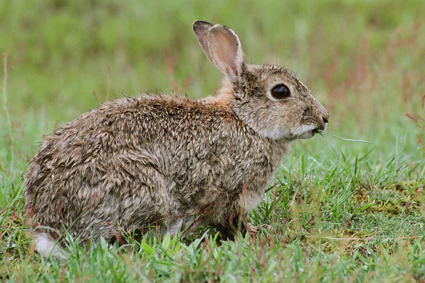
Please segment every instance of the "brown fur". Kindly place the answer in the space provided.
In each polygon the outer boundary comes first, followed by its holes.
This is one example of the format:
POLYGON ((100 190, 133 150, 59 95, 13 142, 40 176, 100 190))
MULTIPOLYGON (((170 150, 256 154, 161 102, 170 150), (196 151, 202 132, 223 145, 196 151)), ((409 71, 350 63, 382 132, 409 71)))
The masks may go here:
POLYGON ((224 80, 223 82, 223 86, 220 90, 217 96, 218 97, 208 97, 201 100, 199 100, 206 104, 214 104, 218 107, 225 108, 229 108, 231 104, 235 99, 232 88, 231 87, 227 81, 228 80, 224 80))
POLYGON ((324 129, 329 115, 324 107, 313 98, 307 88, 290 72, 273 66, 250 65, 246 63, 237 36, 226 27, 198 21, 194 23, 194 30, 209 59, 226 75, 226 81, 219 97, 203 99, 197 101, 163 95, 154 96, 144 95, 137 98, 123 98, 103 105, 66 124, 47 138, 36 155, 32 158, 25 176, 25 210, 34 225, 34 236, 46 232, 46 226, 62 235, 65 228, 73 235, 86 239, 93 237, 96 243, 102 236, 108 241, 113 241, 118 230, 125 232, 145 229, 150 225, 160 225, 165 232, 175 233, 184 225, 194 228, 202 224, 209 224, 225 230, 234 225, 229 220, 247 212, 258 204, 293 139, 312 137, 316 129, 324 129), (274 101, 268 93, 271 86, 284 82, 292 91, 292 97, 281 101, 274 101), (230 44, 226 48, 235 54, 229 58, 228 54, 210 53, 216 44, 230 44), (226 38, 225 42, 209 42, 208 35, 212 32, 219 34, 216 38, 226 38))

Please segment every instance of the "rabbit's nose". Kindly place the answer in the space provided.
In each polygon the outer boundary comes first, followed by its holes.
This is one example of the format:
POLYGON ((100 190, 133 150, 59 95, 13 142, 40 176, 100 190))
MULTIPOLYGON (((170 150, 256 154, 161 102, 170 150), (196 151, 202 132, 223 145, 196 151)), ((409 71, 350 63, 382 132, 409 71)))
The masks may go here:
POLYGON ((324 124, 325 122, 325 124, 329 122, 330 115, 326 108, 322 107, 324 108, 324 111, 321 112, 321 117, 324 124))

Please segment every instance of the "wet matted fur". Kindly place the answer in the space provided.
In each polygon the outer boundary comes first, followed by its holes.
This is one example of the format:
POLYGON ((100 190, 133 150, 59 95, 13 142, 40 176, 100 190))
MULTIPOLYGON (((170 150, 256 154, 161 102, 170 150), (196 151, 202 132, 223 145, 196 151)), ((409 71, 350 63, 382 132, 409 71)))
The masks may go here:
MULTIPOLYGON (((329 117, 328 112, 311 94, 307 87, 299 81, 293 73, 282 68, 268 65, 247 64, 238 38, 234 32, 225 26, 196 21, 192 27, 207 57, 225 76, 224 85, 217 97, 210 97, 194 101, 189 99, 164 95, 145 95, 135 98, 126 97, 103 105, 66 124, 44 140, 38 153, 32 158, 25 176, 25 210, 32 224, 32 233, 37 242, 36 249, 44 256, 51 254, 60 259, 66 258, 66 253, 60 248, 53 245, 55 239, 61 239, 65 228, 72 236, 78 236, 83 240, 91 238, 96 242, 102 237, 111 243, 119 231, 129 232, 146 229, 150 225, 159 225, 163 234, 178 232, 184 224, 192 229, 200 225, 213 225, 224 231, 233 230, 237 217, 251 210, 260 202, 268 184, 272 179, 284 155, 288 151, 293 140, 312 137, 319 130, 325 130, 329 117)), ((255 233, 255 228, 244 223, 242 229, 255 233)))

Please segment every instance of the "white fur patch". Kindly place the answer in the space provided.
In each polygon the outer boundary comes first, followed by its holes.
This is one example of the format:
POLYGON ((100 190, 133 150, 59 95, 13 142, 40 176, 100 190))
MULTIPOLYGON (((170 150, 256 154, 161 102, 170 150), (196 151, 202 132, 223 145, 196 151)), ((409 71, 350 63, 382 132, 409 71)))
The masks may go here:
POLYGON ((263 136, 269 138, 276 140, 278 140, 284 138, 289 138, 291 135, 290 131, 287 129, 286 129, 279 125, 275 125, 272 129, 266 128, 262 128, 258 130, 258 133, 263 136))
POLYGON ((254 208, 259 204, 262 199, 263 193, 259 194, 256 194, 252 192, 246 192, 245 194, 243 193, 240 198, 240 203, 244 210, 247 212, 251 211, 254 208))
POLYGON ((51 256, 55 257, 57 259, 62 262, 66 261, 68 257, 68 253, 58 246, 59 245, 52 240, 45 234, 38 234, 33 236, 35 240, 35 248, 38 253, 44 257, 47 258, 51 256))
POLYGON ((308 133, 311 137, 312 135, 311 131, 312 131, 318 127, 314 125, 303 125, 299 127, 293 132, 293 134, 294 136, 301 137, 308 133))

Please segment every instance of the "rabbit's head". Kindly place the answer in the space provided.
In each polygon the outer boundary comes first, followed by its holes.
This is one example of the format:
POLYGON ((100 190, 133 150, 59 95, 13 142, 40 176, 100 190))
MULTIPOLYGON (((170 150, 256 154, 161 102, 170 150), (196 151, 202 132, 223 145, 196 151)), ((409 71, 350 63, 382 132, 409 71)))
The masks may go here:
POLYGON ((261 136, 276 140, 289 140, 311 138, 317 131, 326 129, 329 117, 329 113, 311 94, 309 89, 290 71, 272 65, 255 65, 247 63, 239 40, 236 34, 226 26, 213 24, 202 21, 194 21, 193 29, 201 46, 208 58, 225 76, 224 86, 219 96, 215 101, 224 107, 230 107, 241 121, 257 132, 261 136))

